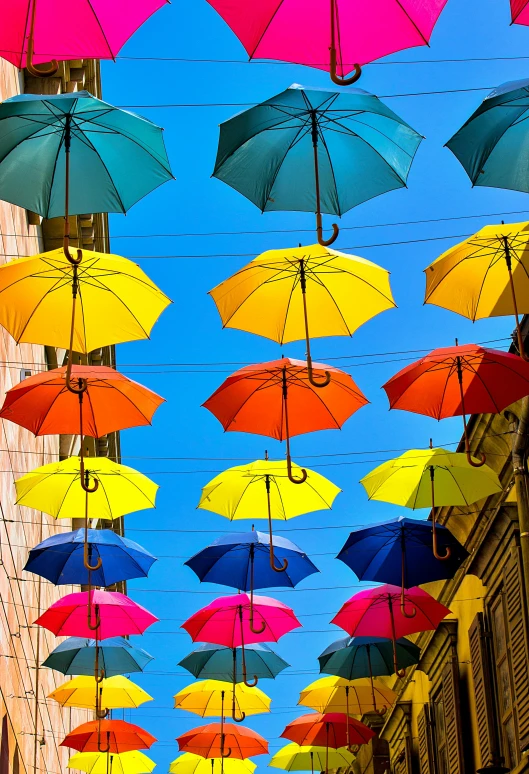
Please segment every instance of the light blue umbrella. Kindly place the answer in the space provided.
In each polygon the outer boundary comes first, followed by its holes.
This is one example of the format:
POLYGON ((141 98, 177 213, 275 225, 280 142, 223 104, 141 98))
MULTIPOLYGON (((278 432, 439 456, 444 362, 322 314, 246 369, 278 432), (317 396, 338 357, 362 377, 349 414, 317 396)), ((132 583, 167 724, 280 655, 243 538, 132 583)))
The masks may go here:
POLYGON ((462 127, 446 144, 465 169, 473 185, 515 190, 529 193, 529 175, 527 170, 529 131, 529 78, 503 84, 492 91, 462 127))
POLYGON ((344 89, 336 92, 293 85, 282 93, 236 116, 221 124, 218 151, 213 175, 244 195, 263 211, 281 210, 315 212, 319 244, 330 245, 338 236, 338 227, 333 223, 333 236, 328 240, 323 240, 321 213, 341 215, 353 207, 379 195, 405 186, 412 162, 422 137, 375 96, 360 89, 344 89))

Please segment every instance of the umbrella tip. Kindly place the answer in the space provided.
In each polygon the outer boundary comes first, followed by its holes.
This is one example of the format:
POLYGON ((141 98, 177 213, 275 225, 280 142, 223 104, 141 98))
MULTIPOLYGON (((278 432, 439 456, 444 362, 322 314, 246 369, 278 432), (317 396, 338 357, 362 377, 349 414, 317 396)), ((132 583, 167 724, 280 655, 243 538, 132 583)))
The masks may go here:
POLYGON ((251 529, 253 531, 255 531, 255 526, 256 525, 252 524, 251 529))
POLYGON ((458 338, 455 338, 455 346, 459 346, 458 342, 458 338))
POLYGON ((433 449, 432 437, 431 439, 430 437, 429 442, 429 448, 432 449, 433 449))
POLYGON ((268 452, 266 449, 264 455, 265 461, 268 461, 269 457, 268 459, 268 452))

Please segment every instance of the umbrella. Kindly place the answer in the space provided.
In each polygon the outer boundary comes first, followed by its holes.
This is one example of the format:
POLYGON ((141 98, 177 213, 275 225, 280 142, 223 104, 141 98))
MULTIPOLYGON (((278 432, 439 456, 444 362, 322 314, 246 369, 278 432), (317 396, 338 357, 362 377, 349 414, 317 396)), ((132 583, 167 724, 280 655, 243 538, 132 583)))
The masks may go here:
POLYGON ((293 588, 305 578, 319 571, 304 552, 297 546, 285 538, 275 536, 271 539, 267 534, 254 530, 244 533, 230 533, 219 538, 184 563, 192 569, 202 582, 215 583, 250 592, 251 601, 254 590, 278 586, 293 588), (285 571, 279 574, 275 573, 274 556, 277 556, 285 571))
MULTIPOLYGON (((72 378, 78 385, 73 392, 68 386, 70 366, 36 374, 15 385, 6 394, 0 417, 8 419, 33 432, 36 436, 50 434, 79 435, 82 439, 85 433, 93 437, 100 437, 111 432, 131 427, 151 424, 153 414, 163 401, 158 395, 109 367, 101 366, 71 366, 72 378)), ((97 570, 100 566, 99 561, 93 567, 88 560, 88 494, 97 491, 100 480, 95 476, 91 485, 91 477, 84 464, 84 444, 80 443, 79 482, 86 493, 85 504, 85 536, 84 563, 87 570, 97 570)), ((138 497, 139 507, 144 507, 145 498, 138 497)))
POLYGON ((314 370, 325 377, 324 371, 332 374, 332 378, 324 393, 313 387, 308 377, 307 362, 286 358, 275 361, 247 366, 235 372, 202 404, 220 421, 226 431, 235 431, 261 434, 286 442, 287 475, 292 483, 305 483, 308 474, 301 468, 301 478, 294 478, 290 451, 290 438, 296 435, 327 429, 339 429, 352 414, 368 402, 349 375, 333 367, 316 364, 314 370))
POLYGON ((162 312, 171 302, 135 263, 119 256, 82 250, 82 264, 71 264, 62 248, 50 252, 13 260, 0 267, 0 322, 18 342, 44 344, 69 350, 68 363, 73 361, 72 351, 85 354, 104 346, 148 338, 153 326, 162 312), (79 314, 75 305, 79 300, 79 314))
POLYGON ((258 766, 248 759, 229 759, 221 760, 213 758, 207 759, 201 756, 190 753, 184 753, 170 763, 169 774, 222 774, 222 770, 226 774, 252 774, 258 766))
MULTIPOLYGON (((254 596, 253 603, 247 593, 218 598, 186 620, 181 627, 186 630, 193 640, 221 645, 231 648, 240 647, 242 675, 244 681, 249 687, 253 686, 247 682, 247 669, 245 651, 246 644, 270 641, 278 641, 281 636, 301 626, 292 609, 275 599, 262 596, 254 596), (255 621, 258 628, 251 628, 255 621)), ((258 678, 254 675, 254 686, 258 678)))
POLYGON ((447 0, 431 0, 427 3, 404 3, 400 0, 392 0, 375 6, 367 0, 348 2, 344 0, 328 0, 322 3, 310 2, 300 6, 292 0, 273 4, 262 2, 248 3, 241 0, 208 0, 237 36, 250 58, 276 59, 310 66, 329 71, 332 81, 338 85, 349 85, 359 79, 361 72, 360 65, 410 47, 427 45, 436 22, 447 0), (354 68, 355 72, 351 79, 343 77, 354 68))
POLYGON ((217 680, 205 680, 193 683, 180 690, 174 697, 175 701, 175 708, 189 711, 202 717, 219 716, 223 720, 225 713, 225 704, 230 703, 232 707, 232 718, 238 722, 242 722, 246 716, 270 712, 271 699, 259 689, 255 687, 248 687, 243 683, 236 684, 217 680))
POLYGON ((387 707, 392 705, 396 699, 396 694, 381 682, 361 678, 351 681, 335 676, 331 676, 318 679, 302 690, 298 704, 303 705, 322 713, 334 712, 343 713, 347 715, 361 715, 371 712, 386 713, 387 707))
POLYGON ((117 676, 103 679, 99 684, 93 677, 83 676, 78 676, 56 688, 48 697, 56 701, 62 706, 84 708, 95 710, 97 716, 103 718, 111 709, 120 708, 136 708, 147 701, 151 701, 152 697, 134 683, 124 676, 117 676), (103 713, 99 711, 102 707, 106 708, 103 713))
POLYGON ((446 144, 462 165, 474 186, 482 186, 529 192, 529 179, 525 173, 525 159, 527 140, 526 120, 528 113, 529 78, 505 83, 494 89, 487 95, 482 103, 466 122, 446 144))
POLYGON ((268 743, 263 737, 250 728, 229 724, 212 723, 192 729, 176 738, 180 751, 192 753, 207 758, 230 758, 243 760, 253 756, 268 753, 268 743))
POLYGON ((457 339, 455 347, 435 350, 418 361, 407 366, 391 378, 383 387, 387 394, 391 409, 405 410, 439 419, 455 416, 463 416, 465 449, 469 463, 475 468, 485 464, 485 455, 481 455, 481 462, 472 458, 466 420, 466 414, 499 413, 508 406, 529 394, 529 365, 516 355, 475 345, 457 346, 457 339))
POLYGON ((140 751, 130 751, 118 754, 94 752, 83 752, 77 753, 70 758, 68 762, 68 768, 77 769, 88 774, 150 774, 157 764, 140 751))
POLYGON ((9 5, 9 12, 4 19, 0 32, 0 55, 19 69, 26 68, 31 75, 38 77, 54 75, 58 69, 58 60, 99 59, 115 59, 123 45, 148 18, 165 4, 168 0, 136 0, 127 3, 126 14, 121 3, 105 0, 104 4, 87 0, 73 5, 65 0, 56 0, 52 3, 34 0, 13 0, 9 5), (35 64, 46 63, 53 59, 49 66, 36 68, 35 64))
MULTIPOLYGON (((365 259, 323 248, 318 244, 312 246, 266 251, 210 292, 225 327, 239 329, 264 336, 281 344, 305 338, 309 379, 315 387, 321 384, 313 379, 310 337, 333 336, 351 336, 362 324, 383 311, 395 307, 389 282, 389 273, 377 265, 365 259)), ((326 380, 320 386, 326 386, 326 380)))
POLYGON ((90 564, 95 560, 101 560, 101 567, 97 571, 87 570, 84 565, 84 549, 85 531, 83 527, 74 531, 52 535, 31 550, 24 570, 45 578, 56 585, 76 584, 83 585, 91 584, 107 587, 119 582, 134 578, 147 577, 149 570, 156 558, 138 544, 107 529, 100 530, 88 529, 88 560, 90 564))
MULTIPOLYGON (((230 681, 234 684, 244 682, 244 676, 242 670, 242 650, 238 648, 231 648, 205 643, 195 649, 183 659, 178 664, 196 677, 206 679, 221 681, 230 681)), ((247 671, 259 679, 274 679, 281 671, 291 666, 264 643, 255 643, 251 645, 246 645, 244 650, 245 664, 247 671)))
MULTIPOLYGON (((392 675, 394 666, 393 659, 393 645, 390 639, 371 637, 346 637, 334 642, 324 650, 318 658, 321 672, 342 677, 348 680, 368 677, 392 675)), ((396 649, 398 662, 403 668, 417 664, 420 658, 420 649, 413 643, 405 638, 401 638, 396 641, 396 649)))
POLYGON ((334 750, 329 750, 325 747, 310 746, 301 746, 293 742, 282 747, 270 760, 269 766, 289 771, 310 771, 314 774, 314 770, 319 771, 325 770, 328 757, 328 765, 331 770, 342 769, 349 770, 355 759, 354 755, 346 747, 334 750))
POLYGON ((524 25, 529 25, 529 0, 510 0, 511 4, 511 18, 513 23, 524 25))
POLYGON ((154 736, 137 726, 122 720, 92 720, 77 727, 67 735, 59 745, 75 749, 80 752, 109 752, 113 754, 118 754, 131 751, 150 748, 157 740, 154 736), (101 737, 106 738, 106 749, 101 748, 101 737))
POLYGON ((425 269, 426 285, 425 302, 453 311, 472 320, 514 314, 516 326, 519 355, 526 359, 519 317, 519 313, 529 313, 529 223, 506 224, 500 225, 486 226, 469 238, 449 249, 425 269))
POLYGON ((145 630, 159 619, 125 595, 118 592, 96 590, 72 593, 61 598, 51 605, 34 623, 47 629, 57 636, 90 637, 93 630, 98 641, 109 637, 136 634, 142 634, 145 630), (96 626, 90 620, 90 608, 87 604, 90 596, 90 603, 95 609, 96 626))
POLYGON ((297 718, 288 724, 280 736, 300 745, 310 745, 325 746, 326 756, 325 772, 328 774, 329 768, 329 748, 336 750, 345 747, 351 752, 356 752, 359 746, 368 742, 375 736, 375 732, 363 723, 343 713, 311 713, 297 718))
POLYGON ((382 586, 361 591, 352 596, 340 609, 331 621, 352 636, 369 636, 391 638, 392 642, 394 672, 401 677, 405 675, 405 670, 399 670, 396 645, 397 639, 413 633, 436 629, 438 625, 451 611, 422 589, 414 587, 406 590, 404 604, 416 611, 412 617, 402 615, 401 600, 401 588, 387 584, 382 586))
MULTIPOLYGON (((25 474, 15 481, 15 486, 17 495, 16 504, 40 510, 56 518, 78 518, 85 505, 85 495, 81 486, 81 457, 73 456, 57 462, 48 463, 25 474)), ((158 486, 146 476, 133 468, 117 463, 107 457, 91 457, 85 468, 85 472, 91 480, 98 482, 97 490, 91 495, 90 502, 99 519, 113 520, 132 512, 155 507, 158 486)))
POLYGON ((270 558, 274 568, 273 555, 274 542, 272 534, 272 519, 286 520, 302 514, 317 510, 330 509, 336 496, 341 490, 317 472, 305 469, 305 486, 300 490, 292 484, 303 478, 302 469, 291 461, 290 470, 296 481, 292 482, 288 474, 288 463, 281 461, 271 461, 267 459, 256 461, 246 465, 232 467, 215 477, 203 488, 198 508, 218 513, 231 520, 257 518, 266 510, 268 519, 271 544, 270 558))
POLYGON ((341 215, 353 207, 379 195, 405 186, 410 167, 422 137, 372 94, 356 89, 340 92, 304 88, 296 84, 283 92, 221 124, 218 151, 213 175, 245 196, 263 211, 280 210, 315 212, 318 243, 327 247, 337 239, 339 228, 333 223, 333 235, 327 240, 323 239, 322 212, 341 215))
POLYGON ((114 637, 105 639, 103 643, 93 639, 77 637, 70 637, 58 645, 48 656, 42 665, 60 672, 65 675, 93 675, 97 654, 98 666, 101 674, 108 677, 136 672, 142 672, 153 658, 150 654, 134 645, 128 640, 122 637, 114 637))

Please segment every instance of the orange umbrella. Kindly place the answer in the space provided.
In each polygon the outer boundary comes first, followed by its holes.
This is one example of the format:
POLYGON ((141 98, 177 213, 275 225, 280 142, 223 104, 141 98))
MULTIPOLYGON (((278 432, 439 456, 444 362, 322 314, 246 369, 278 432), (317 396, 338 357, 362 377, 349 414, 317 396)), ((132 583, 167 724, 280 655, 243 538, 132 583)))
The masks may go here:
POLYGON ((307 477, 306 471, 302 469, 302 478, 295 478, 292 473, 290 450, 290 438, 296 435, 326 429, 339 429, 352 414, 368 402, 350 376, 337 368, 313 363, 313 376, 321 379, 332 378, 323 391, 311 383, 306 361, 283 358, 275 361, 247 366, 237 371, 228 378, 203 405, 216 416, 226 431, 239 431, 264 435, 286 442, 287 473, 292 483, 303 483, 307 477))
MULTIPOLYGON (((73 365, 71 369, 71 384, 67 384, 67 368, 63 367, 37 374, 24 380, 10 389, 6 394, 4 403, 0 411, 0 417, 14 422, 37 435, 59 434, 100 437, 112 432, 130 427, 150 424, 154 413, 165 399, 111 368, 103 366, 85 366, 73 365)), ((84 449, 81 441, 80 450, 80 483, 87 494, 97 490, 99 483, 97 479, 90 485, 90 474, 84 465, 84 449)), ((85 567, 89 570, 100 569, 101 560, 94 566, 90 566, 88 559, 87 532, 88 528, 88 495, 85 510, 85 567)))
POLYGON ((193 753, 206 758, 228 758, 245 759, 257 755, 268 753, 268 743, 263 737, 248 727, 238 727, 232 724, 212 723, 185 732, 176 739, 180 751, 193 753))

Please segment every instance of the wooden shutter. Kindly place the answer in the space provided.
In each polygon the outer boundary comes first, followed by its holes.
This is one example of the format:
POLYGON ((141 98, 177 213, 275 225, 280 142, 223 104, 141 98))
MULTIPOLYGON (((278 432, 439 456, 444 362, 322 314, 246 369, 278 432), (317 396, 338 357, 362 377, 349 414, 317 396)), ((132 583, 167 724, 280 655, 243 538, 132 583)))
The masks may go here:
POLYGON ((404 736, 404 742, 399 752, 393 761, 392 770, 393 774, 412 774, 411 749, 411 740, 409 736, 404 736))
POLYGON ((418 716, 418 740, 419 762, 419 768, 420 774, 433 774, 432 759, 432 734, 430 712, 430 706, 426 703, 418 716))
POLYGON ((469 636, 471 667, 473 682, 473 696, 475 705, 481 767, 485 767, 496 762, 497 755, 496 732, 494 722, 494 708, 492 692, 492 674, 489 648, 487 642, 488 637, 485 627, 484 615, 480 612, 475 617, 469 629, 469 636))
POLYGON ((443 668, 442 679, 442 690, 445 727, 447 770, 447 774, 464 774, 462 735, 461 730, 459 688, 459 672, 457 662, 450 662, 443 668))
POLYGON ((515 707, 520 747, 522 751, 529 746, 529 651, 527 639, 527 632, 526 619, 524 611, 522 566, 519 547, 514 547, 504 569, 504 589, 511 660, 515 698, 515 707))

